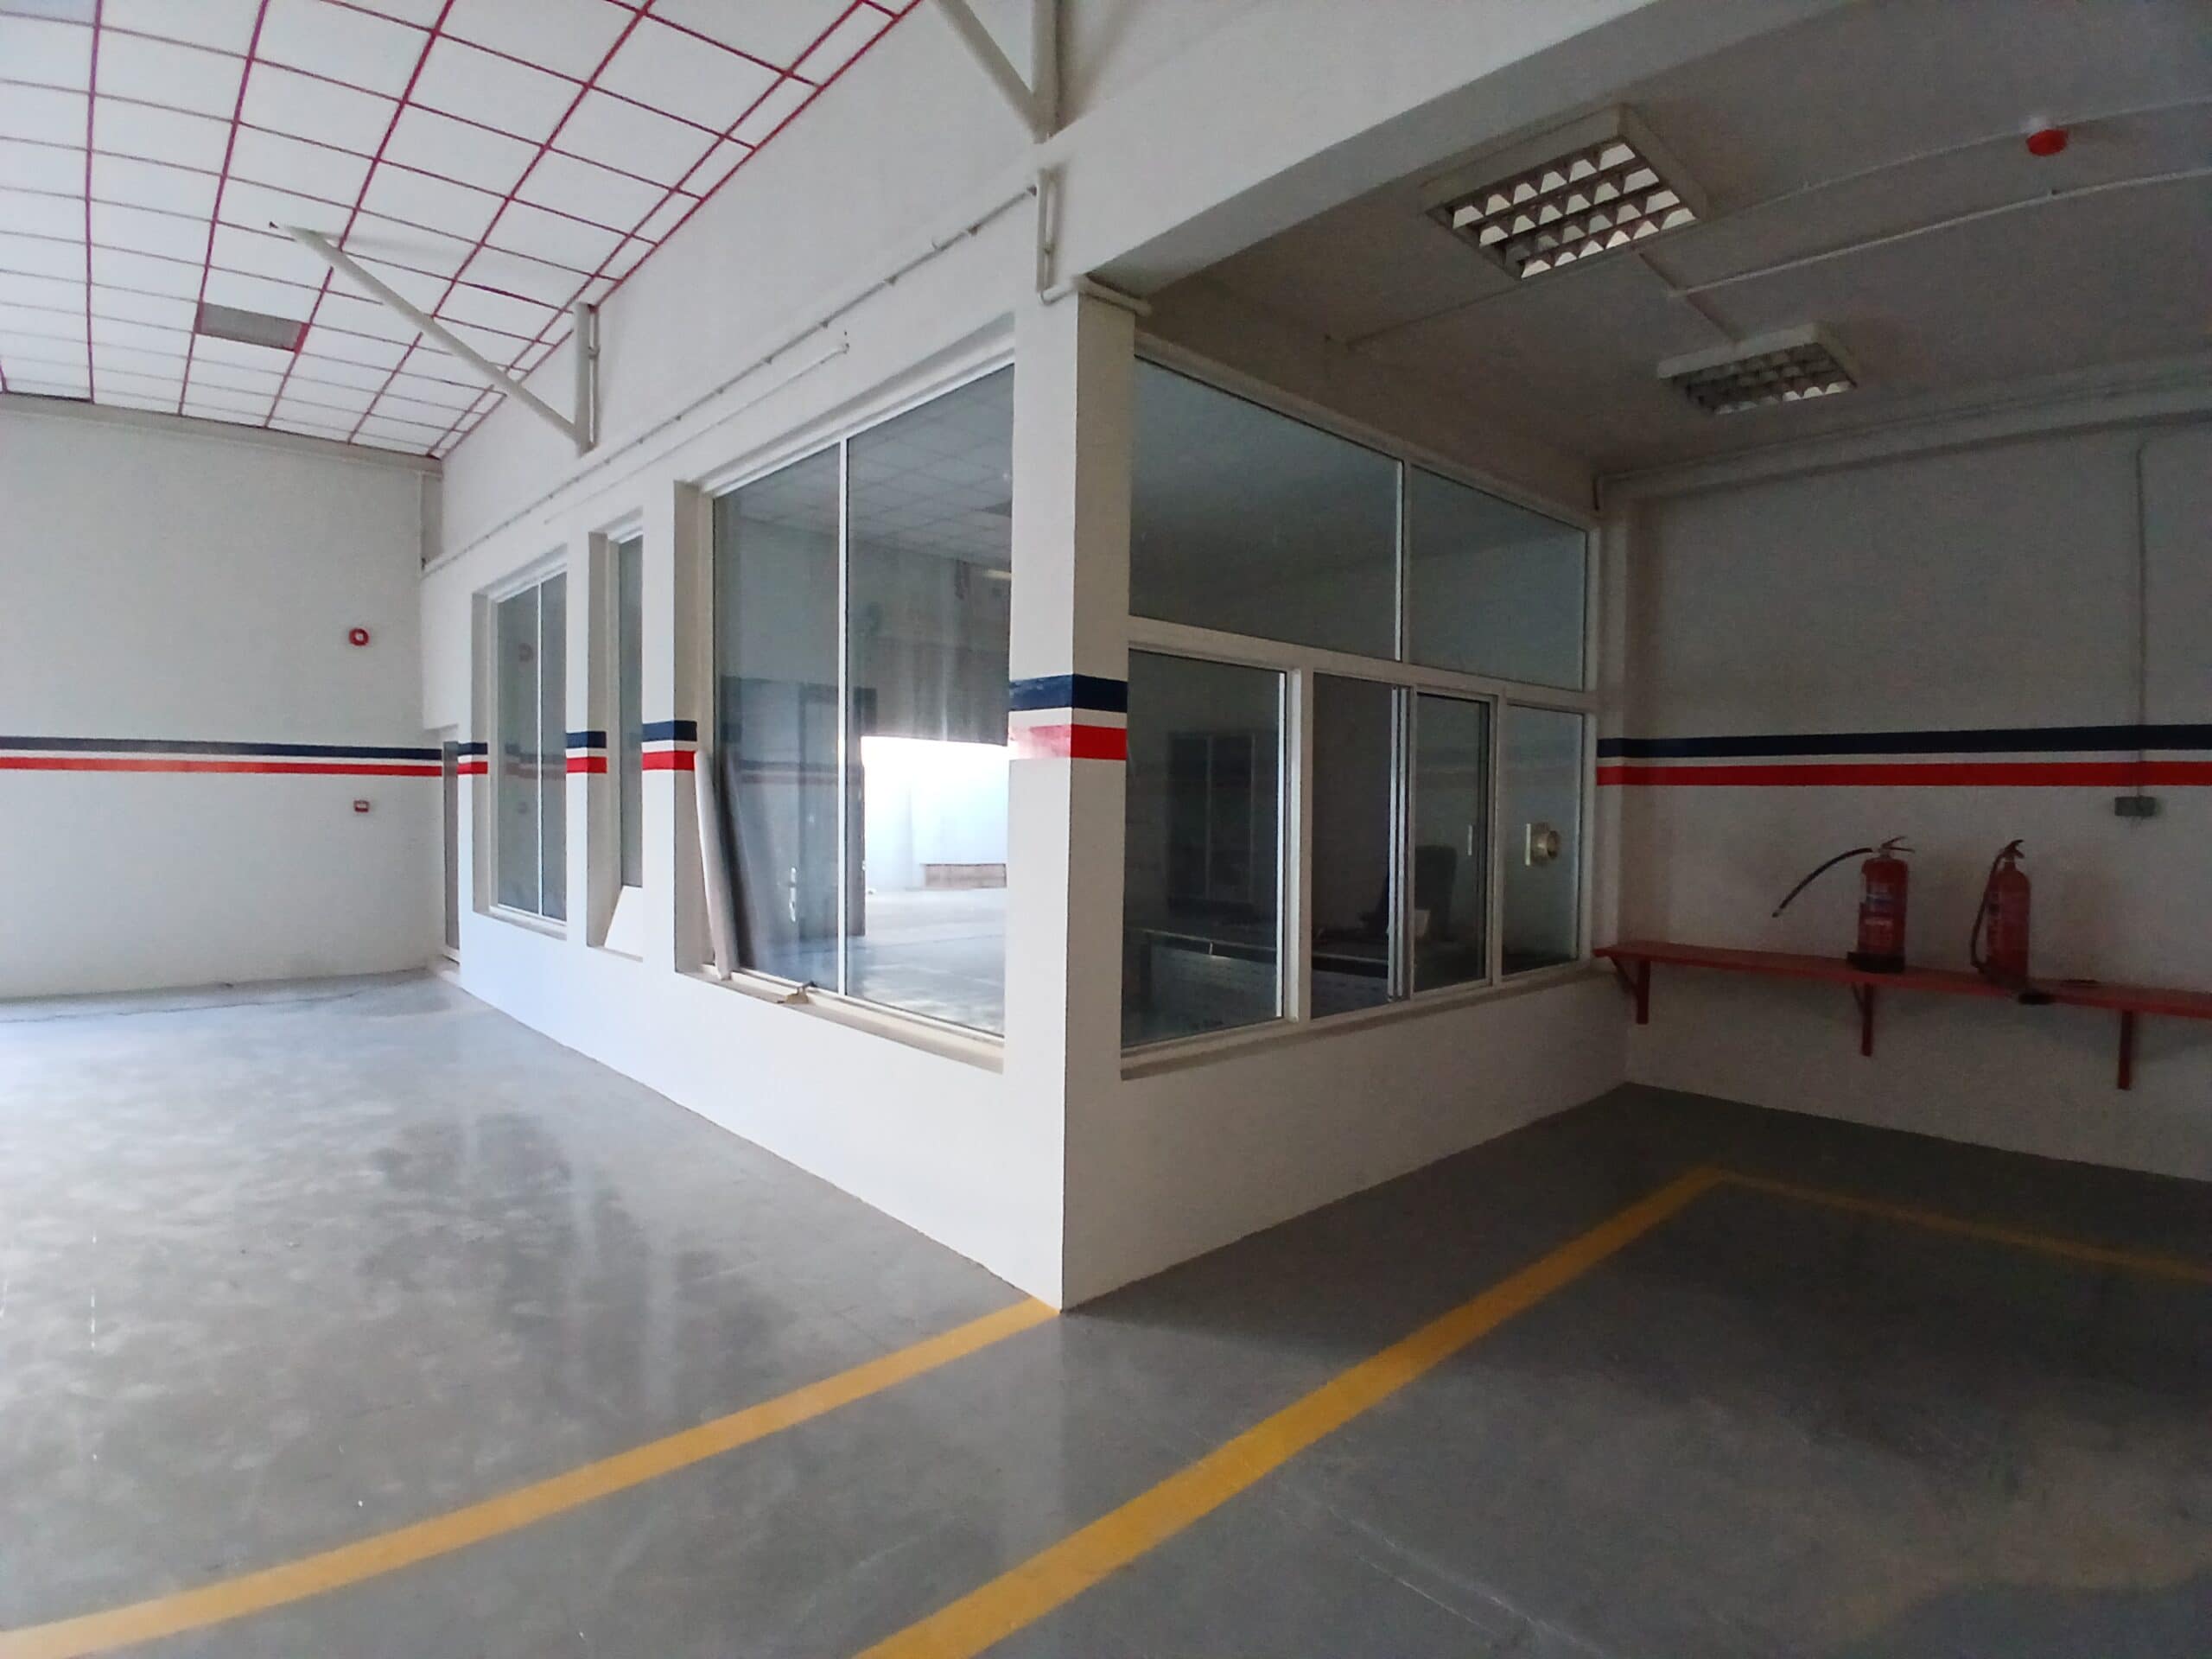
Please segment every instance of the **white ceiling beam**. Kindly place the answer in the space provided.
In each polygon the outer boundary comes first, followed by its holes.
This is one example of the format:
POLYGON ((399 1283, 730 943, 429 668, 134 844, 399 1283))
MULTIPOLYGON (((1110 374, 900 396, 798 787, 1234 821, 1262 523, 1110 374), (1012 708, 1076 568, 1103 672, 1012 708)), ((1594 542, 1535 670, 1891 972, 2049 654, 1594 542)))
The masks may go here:
MULTIPOLYGON (((576 419, 562 414, 523 384, 467 344, 442 322, 416 307, 319 233, 294 225, 277 227, 370 295, 397 313, 422 333, 474 368, 492 388, 516 399, 571 439, 581 453, 591 447, 592 421, 589 408, 581 400, 576 419)), ((588 399, 595 376, 596 338, 585 339, 579 318, 578 352, 593 359, 589 369, 580 368, 576 384, 579 400, 588 399)))
POLYGON ((1051 137, 1056 124, 1057 83, 1057 7, 1054 0, 1034 0, 1037 40, 1033 42, 1040 86, 1035 88, 1022 76, 965 0, 937 0, 938 7, 984 73, 1027 126, 1037 142, 1051 137), (1043 85, 1046 79, 1045 36, 1052 35, 1050 86, 1043 85))

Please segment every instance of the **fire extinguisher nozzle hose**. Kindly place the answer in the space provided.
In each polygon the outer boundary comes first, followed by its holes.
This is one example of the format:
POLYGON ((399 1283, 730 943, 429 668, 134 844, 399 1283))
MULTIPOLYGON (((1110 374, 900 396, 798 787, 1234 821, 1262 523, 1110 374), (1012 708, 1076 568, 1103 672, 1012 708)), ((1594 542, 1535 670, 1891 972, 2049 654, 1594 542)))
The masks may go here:
POLYGON ((1874 852, 1872 846, 1860 846, 1846 850, 1822 862, 1806 875, 1793 887, 1770 914, 1770 918, 1778 918, 1793 900, 1820 875, 1835 865, 1853 857, 1874 852))

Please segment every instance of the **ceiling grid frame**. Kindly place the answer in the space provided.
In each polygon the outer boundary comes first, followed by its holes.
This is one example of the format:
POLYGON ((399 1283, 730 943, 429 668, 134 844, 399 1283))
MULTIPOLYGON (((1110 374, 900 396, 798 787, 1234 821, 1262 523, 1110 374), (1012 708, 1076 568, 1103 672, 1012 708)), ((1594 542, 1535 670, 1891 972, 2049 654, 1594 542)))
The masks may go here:
MULTIPOLYGON (((823 27, 793 59, 793 67, 801 64, 855 13, 866 9, 885 14, 887 20, 874 39, 879 40, 904 14, 874 0, 850 0, 827 25, 823 27)), ((852 55, 831 74, 813 86, 807 97, 765 136, 715 186, 715 191, 722 188, 758 149, 764 147, 803 111, 874 44, 874 39, 852 55)), ((501 395, 488 388, 440 436, 429 453, 441 457, 451 452, 497 401, 501 401, 501 395)), ((693 177, 698 168, 711 161, 721 144, 735 141, 731 137, 782 84, 780 80, 771 85, 739 114, 710 146, 706 156, 684 177, 693 177)), ((568 336, 549 341, 545 337, 547 330, 557 326, 560 317, 550 319, 534 340, 505 365, 511 373, 517 372, 522 357, 536 346, 543 346, 549 353, 557 348, 568 336)), ((709 197, 698 196, 660 240, 672 237, 709 197)), ((672 187, 640 224, 644 224, 682 192, 672 187)), ((601 279, 608 264, 622 249, 620 244, 591 274, 590 282, 601 279)), ((607 291, 611 295, 645 261, 641 258, 611 285, 607 291)), ((645 10, 650 10, 653 0, 645 0, 645 10)), ((907 0, 909 10, 912 9, 913 0, 907 0)), ((684 34, 697 33, 685 29, 684 34)))
POLYGON ((280 222, 305 219, 520 378, 567 340, 576 301, 603 302, 748 161, 913 9, 917 0, 843 0, 769 39, 747 24, 662 16, 658 0, 597 0, 607 13, 543 52, 497 15, 470 16, 468 0, 385 10, 373 0, 267 0, 215 20, 139 16, 102 0, 0 0, 0 39, 13 27, 35 48, 0 74, 0 103, 23 88, 0 152, 16 168, 0 196, 0 391, 115 404, 434 455, 446 454, 503 398, 432 342, 359 308, 372 303, 316 264, 289 265, 280 222), (217 302, 296 323, 299 346, 206 343, 195 327, 202 306, 217 302), (514 68, 517 90, 502 106, 458 94, 453 62, 436 59, 443 43, 514 68), (99 48, 108 36, 135 42, 127 71, 101 85, 99 48), (645 65, 673 69, 691 92, 666 99, 638 77, 645 65), (714 98, 715 62, 730 62, 743 107, 714 98), (81 205, 83 243, 55 215, 81 205), (623 47, 650 33, 652 51, 618 63, 623 47), (575 48, 607 40, 594 62, 575 48))

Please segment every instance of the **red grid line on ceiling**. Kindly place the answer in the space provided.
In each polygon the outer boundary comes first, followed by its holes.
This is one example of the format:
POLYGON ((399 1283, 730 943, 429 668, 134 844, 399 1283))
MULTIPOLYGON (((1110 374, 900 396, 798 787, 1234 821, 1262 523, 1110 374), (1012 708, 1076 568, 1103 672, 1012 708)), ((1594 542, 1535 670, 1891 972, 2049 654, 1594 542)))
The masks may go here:
MULTIPOLYGON (((436 303, 427 308, 430 315, 437 318, 460 281, 460 272, 467 270, 484 248, 490 232, 504 215, 577 107, 644 20, 652 3, 646 0, 630 16, 613 41, 606 49, 590 77, 579 86, 545 141, 503 199, 499 207, 461 264, 436 303)), ((423 336, 416 335, 348 435, 349 442, 358 437, 361 427, 372 416, 390 385, 421 346, 423 336)))
MULTIPOLYGON (((709 192, 696 198, 673 226, 656 241, 655 247, 664 245, 711 196, 728 186, 729 180, 741 169, 884 36, 905 16, 872 0, 852 0, 793 57, 794 65, 802 63, 853 16, 864 9, 882 14, 888 19, 879 34, 821 82, 813 84, 813 90, 751 149, 709 192)), ((451 453, 491 409, 485 397, 479 397, 464 410, 431 447, 429 453, 441 456, 451 453)), ((536 347, 544 346, 549 354, 570 336, 565 335, 549 340, 546 334, 567 315, 566 308, 548 321, 533 341, 504 365, 512 375, 524 355, 536 347)), ((717 143, 733 142, 732 136, 782 83, 772 83, 722 131, 717 143)), ((621 287, 644 262, 642 258, 620 277, 614 280, 595 302, 601 303, 621 287)), ((649 219, 680 192, 671 188, 641 223, 649 219)), ((613 254, 592 275, 591 282, 601 279, 613 254)), ((486 388, 486 396, 496 401, 499 394, 486 388)), ((652 0, 646 0, 647 10, 652 0)))
MULTIPOLYGON (((448 0, 429 24, 394 16, 354 0, 321 0, 321 3, 373 22, 390 44, 402 28, 421 35, 405 83, 395 98, 381 72, 366 75, 376 86, 349 78, 364 59, 344 58, 336 75, 263 56, 271 9, 269 0, 257 0, 241 54, 235 35, 219 44, 109 20, 105 0, 94 0, 89 20, 45 17, 43 8, 0 0, 0 12, 28 16, 54 29, 86 32, 87 46, 73 67, 39 81, 0 75, 0 85, 44 86, 85 98, 83 206, 84 259, 82 305, 66 290, 72 279, 63 276, 50 294, 38 285, 54 281, 51 262, 26 245, 19 283, 3 306, 11 331, 35 340, 50 339, 74 346, 75 327, 50 336, 45 330, 81 312, 86 396, 98 396, 94 378, 105 359, 118 379, 116 400, 143 404, 155 381, 175 384, 175 394, 162 393, 165 405, 180 413, 205 390, 217 395, 207 411, 236 418, 265 426, 280 423, 279 404, 295 405, 308 426, 374 444, 448 449, 502 395, 476 384, 423 337, 345 327, 354 316, 327 321, 333 277, 322 271, 312 281, 276 274, 284 264, 252 251, 262 242, 293 246, 288 236, 240 219, 259 216, 230 206, 246 185, 345 214, 335 239, 343 246, 367 218, 409 236, 435 238, 441 245, 427 269, 399 245, 352 251, 373 267, 441 284, 431 311, 514 372, 528 373, 556 349, 579 298, 603 302, 729 178, 874 45, 906 10, 894 0, 852 0, 783 64, 654 11, 655 0, 625 4, 620 29, 587 77, 524 55, 532 45, 512 50, 456 35, 448 25, 455 0, 448 0), (219 165, 211 169, 204 161, 102 148, 130 140, 108 131, 100 111, 142 109, 206 129, 222 119, 206 99, 195 102, 183 89, 191 80, 182 71, 154 98, 99 87, 100 44, 109 35, 143 41, 177 55, 176 64, 225 62, 237 71, 236 91, 225 99, 231 114, 221 140, 219 165), (643 29, 671 50, 679 42, 719 60, 736 60, 769 75, 766 85, 729 124, 717 128, 689 114, 610 87, 604 81, 617 54, 643 29), (218 276, 307 296, 302 337, 314 330, 313 349, 289 355, 280 369, 201 359, 196 331, 168 314, 198 313, 218 276), (550 98, 556 82, 570 91, 549 132, 538 119, 493 103, 466 114, 416 100, 426 67, 442 41, 550 79, 535 83, 550 98), (414 109, 488 136, 484 143, 511 148, 522 169, 505 192, 391 157, 401 121, 414 109), (265 67, 280 85, 290 77, 334 88, 333 98, 375 99, 384 116, 374 146, 359 148, 336 121, 287 115, 257 110, 261 120, 246 119, 249 91, 270 80, 265 67), (315 182, 315 169, 295 151, 302 173, 288 165, 244 169, 240 131, 260 134, 365 165, 351 200, 292 186, 315 182), (564 145, 561 142, 587 98, 593 95, 658 118, 662 144, 646 173, 625 163, 638 158, 618 136, 602 133, 564 145), (874 35, 827 74, 806 65, 827 40, 863 11, 883 20, 874 35), (422 180, 472 194, 444 202, 422 196, 429 183, 416 188, 414 200, 388 202, 397 212, 370 208, 366 194, 379 177, 422 180), (213 203, 204 213, 162 205, 162 178, 214 180, 213 203), (486 277, 480 268, 487 253, 528 263, 513 266, 518 279, 532 270, 543 278, 524 293, 486 277), (770 130, 749 143, 734 136, 772 99, 791 97, 796 88, 798 100, 770 130), (160 224, 176 221, 207 226, 195 259, 186 256, 160 224), (436 421, 422 419, 423 399, 414 395, 417 380, 443 387, 436 421), (451 219, 448 206, 464 227, 488 207, 474 238, 406 213, 451 219), (546 177, 543 164, 550 156, 601 172, 564 174, 557 183, 546 177), (486 302, 453 317, 448 308, 463 291, 487 296, 486 302), (181 293, 158 272, 168 265, 195 270, 181 293), (94 281, 103 251, 138 264, 105 267, 114 282, 94 281), (604 248, 589 270, 582 268, 592 250, 574 244, 586 232, 604 248), (725 149, 737 156, 702 191, 686 188, 721 168, 725 149), (474 391, 456 416, 448 420, 448 396, 474 391), (128 166, 111 170, 98 165, 98 158, 110 156, 128 166), (617 178, 639 188, 626 203, 617 178), (520 192, 539 179, 535 200, 524 203, 520 192), (594 176, 605 181, 595 195, 583 194, 594 176), (555 232, 562 223, 579 227, 574 236, 555 232), (107 324, 97 348, 92 335, 99 323, 107 324), (319 411, 349 418, 321 423, 319 411), (263 182, 253 172, 291 182, 263 182), (131 173, 150 188, 132 188, 131 173), (456 264, 445 256, 464 246, 456 264), (646 227, 664 219, 669 222, 649 234, 646 227), (696 144, 684 145, 683 132, 695 136, 696 144), (475 321, 488 315, 506 327, 475 321), (557 304, 544 296, 567 292, 557 304), (48 299, 77 308, 65 312, 48 299), (219 242, 232 253, 218 258, 219 242), (602 152, 585 155, 584 143, 602 152), (403 375, 410 385, 395 390, 403 375)), ((29 375, 36 391, 68 397, 68 375, 29 375)), ((60 134, 17 140, 62 151, 77 149, 79 138, 60 134)), ((163 147, 168 136, 157 128, 130 146, 143 152, 163 147)), ((76 239, 26 229, 14 233, 28 243, 76 239)), ((321 61, 335 55, 311 42, 309 52, 283 54, 321 61)), ((71 192, 29 188, 19 194, 67 200, 71 192)), ((404 48, 393 46, 384 60, 396 70, 404 48)), ((10 385, 0 366, 0 391, 10 385)), ((25 359, 56 370, 42 358, 25 359)), ((270 308, 289 310, 272 299, 270 308)))
MULTIPOLYGON (((240 77, 209 222, 192 332, 188 334, 184 369, 181 380, 175 413, 181 414, 189 389, 198 335, 196 321, 200 306, 203 308, 220 218, 223 194, 227 187, 230 165, 234 156, 239 121, 270 0, 258 0, 240 77)), ((87 305, 89 312, 91 244, 88 228, 87 251, 88 278, 87 305)), ((99 21, 95 16, 92 50, 98 51, 99 21)), ((88 136, 87 165, 88 196, 92 154, 88 136)), ((88 117, 96 99, 96 89, 87 93, 88 117)), ((90 223, 89 199, 86 215, 90 223)))
MULTIPOLYGON (((442 0, 438 13, 429 28, 405 84, 393 107, 370 164, 364 172, 346 221, 334 242, 342 247, 358 221, 367 193, 400 120, 455 0, 442 0)), ((298 340, 302 344, 317 321, 335 272, 326 269, 298 340)), ((296 347, 289 356, 270 404, 269 419, 273 421, 300 359, 296 347)))

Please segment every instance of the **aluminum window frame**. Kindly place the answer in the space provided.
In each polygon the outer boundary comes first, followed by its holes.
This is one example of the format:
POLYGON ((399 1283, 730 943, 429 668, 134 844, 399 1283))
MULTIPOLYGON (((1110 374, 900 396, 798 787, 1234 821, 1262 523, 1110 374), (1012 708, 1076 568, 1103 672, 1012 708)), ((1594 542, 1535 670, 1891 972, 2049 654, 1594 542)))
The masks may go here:
POLYGON ((791 433, 739 466, 719 469, 699 486, 707 530, 704 586, 710 626, 702 630, 707 694, 702 730, 720 732, 719 633, 721 609, 714 533, 715 516, 722 500, 802 462, 834 451, 837 458, 837 600, 836 855, 835 986, 798 981, 759 968, 732 967, 728 982, 739 990, 785 1001, 802 991, 807 998, 912 1025, 995 1051, 1002 1047, 1005 1034, 849 993, 850 807, 848 779, 851 761, 850 564, 850 447, 855 441, 899 417, 1006 370, 1019 372, 1009 341, 868 402, 863 417, 791 433))
POLYGON ((1300 1033, 1339 1030, 1537 985, 1588 968, 1591 950, 1601 592, 1599 563, 1605 543, 1597 514, 1568 507, 1316 404, 1173 343, 1141 334, 1135 357, 1391 459, 1397 467, 1394 658, 1376 658, 1151 618, 1127 607, 1126 640, 1130 651, 1277 671, 1283 676, 1285 753, 1280 772, 1280 866, 1276 1020, 1230 1029, 1122 1046, 1123 1064, 1142 1068, 1181 1056, 1300 1033), (1411 634, 1411 475, 1416 467, 1552 520, 1582 536, 1581 685, 1574 690, 1443 668, 1408 661, 1411 634), (1314 691, 1318 677, 1380 683, 1392 688, 1391 801, 1394 936, 1389 945, 1390 995, 1383 1005, 1321 1015, 1313 1012, 1311 913, 1314 846, 1314 691), (1483 703, 1488 708, 1487 831, 1484 978, 1423 989, 1414 987, 1411 919, 1414 760, 1418 696, 1424 694, 1483 703), (1574 954, 1572 961, 1507 976, 1503 971, 1503 728, 1509 705, 1581 715, 1574 954))

